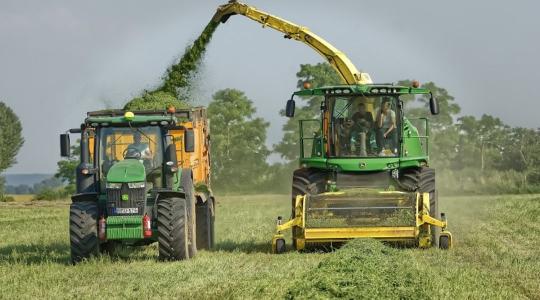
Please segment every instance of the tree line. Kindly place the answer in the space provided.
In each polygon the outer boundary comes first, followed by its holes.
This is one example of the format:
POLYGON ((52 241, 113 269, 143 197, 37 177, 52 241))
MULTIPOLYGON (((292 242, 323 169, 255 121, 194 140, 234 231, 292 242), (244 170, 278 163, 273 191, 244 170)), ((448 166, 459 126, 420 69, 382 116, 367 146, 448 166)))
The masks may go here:
MULTIPOLYGON (((411 119, 425 117, 430 119, 430 134, 429 145, 430 165, 437 170, 437 186, 442 193, 492 193, 525 193, 540 192, 540 131, 536 129, 509 126, 499 118, 486 114, 479 116, 460 115, 461 108, 452 95, 445 89, 432 82, 427 82, 421 86, 431 90, 439 102, 440 114, 434 117, 429 114, 429 99, 425 96, 403 98, 407 117, 411 119)), ((292 172, 298 167, 299 147, 299 119, 319 119, 321 96, 300 97, 295 116, 283 125, 283 135, 281 141, 271 147, 266 146, 267 131, 270 123, 262 118, 256 116, 256 108, 244 92, 236 89, 224 89, 215 93, 208 107, 208 116, 210 120, 212 185, 217 192, 226 193, 266 192, 285 193, 290 191, 292 172), (279 154, 281 162, 268 163, 271 154, 279 154)), ((24 141, 20 134, 22 127, 16 115, 4 104, 0 102, 0 144, 5 145, 0 153, 0 173, 15 163, 14 158, 24 141)), ((26 187, 29 192, 38 192, 48 197, 62 197, 74 191, 75 169, 78 163, 79 145, 73 145, 71 158, 59 160, 55 177, 67 184, 66 188, 59 189, 51 184, 51 180, 35 187, 26 187)), ((302 64, 297 74, 297 87, 301 89, 304 82, 309 81, 314 88, 341 83, 340 77, 328 63, 302 64)), ((408 86, 412 84, 410 80, 402 80, 396 84, 408 86)), ((169 102, 169 98, 163 99, 156 97, 152 102, 169 102)), ((4 190, 3 182, 0 176, 0 196, 4 190)), ((12 186, 8 192, 15 192, 12 186)), ((279 115, 285 116, 282 110, 279 115)))

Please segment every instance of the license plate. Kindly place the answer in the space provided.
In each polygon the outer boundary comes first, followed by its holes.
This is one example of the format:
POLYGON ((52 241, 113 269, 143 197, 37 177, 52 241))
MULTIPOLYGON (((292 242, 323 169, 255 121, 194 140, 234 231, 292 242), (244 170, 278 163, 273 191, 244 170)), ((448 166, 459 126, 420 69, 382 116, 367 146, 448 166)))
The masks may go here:
POLYGON ((138 208, 115 208, 114 212, 117 214, 134 214, 138 213, 138 208))

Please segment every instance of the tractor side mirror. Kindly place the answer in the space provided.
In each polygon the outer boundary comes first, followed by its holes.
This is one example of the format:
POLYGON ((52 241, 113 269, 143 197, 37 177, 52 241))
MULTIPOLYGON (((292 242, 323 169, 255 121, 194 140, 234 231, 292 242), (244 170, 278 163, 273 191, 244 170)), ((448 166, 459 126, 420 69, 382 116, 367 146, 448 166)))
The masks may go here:
POLYGON ((167 188, 172 188, 174 184, 175 179, 175 175, 178 171, 178 166, 176 146, 173 142, 166 147, 164 157, 164 167, 166 176, 165 177, 165 184, 167 188))
POLYGON ((185 152, 189 152, 188 153, 196 151, 195 150, 195 137, 193 129, 186 129, 184 136, 184 142, 185 152))
POLYGON ((60 149, 61 157, 70 157, 71 153, 70 144, 70 139, 69 134, 60 134, 60 149))
POLYGON ((289 99, 287 102, 286 106, 285 115, 290 118, 294 117, 295 111, 295 101, 293 99, 289 99))
POLYGON ((431 114, 434 115, 438 115, 439 113, 439 107, 437 99, 432 95, 431 95, 429 103, 430 107, 431 114))

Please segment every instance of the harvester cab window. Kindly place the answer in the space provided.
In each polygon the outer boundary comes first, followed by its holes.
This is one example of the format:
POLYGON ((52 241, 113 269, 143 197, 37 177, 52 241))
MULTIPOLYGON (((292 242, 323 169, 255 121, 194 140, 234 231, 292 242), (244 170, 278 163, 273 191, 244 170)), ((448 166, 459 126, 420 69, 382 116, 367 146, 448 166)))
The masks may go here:
POLYGON ((351 96, 330 97, 328 102, 329 106, 332 111, 331 130, 331 137, 334 142, 331 153, 336 157, 366 157, 397 156, 399 147, 397 141, 397 101, 394 97, 378 96, 351 95, 351 96))
POLYGON ((124 160, 131 159, 140 161, 144 165, 147 181, 153 186, 161 186, 161 179, 163 155, 163 145, 161 131, 160 127, 137 127, 101 128, 100 133, 100 161, 102 173, 102 179, 105 180, 108 172, 114 164, 124 160))

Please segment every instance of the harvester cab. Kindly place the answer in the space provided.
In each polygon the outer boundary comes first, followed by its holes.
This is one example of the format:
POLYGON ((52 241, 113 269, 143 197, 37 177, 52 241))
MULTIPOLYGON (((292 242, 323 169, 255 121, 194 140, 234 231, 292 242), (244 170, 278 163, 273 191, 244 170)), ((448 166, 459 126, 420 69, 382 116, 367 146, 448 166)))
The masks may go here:
MULTIPOLYGON (((431 114, 438 114, 438 103, 429 90, 417 87, 378 84, 332 86, 298 91, 292 96, 322 96, 320 119, 300 120, 300 168, 294 172, 292 190, 292 219, 284 223, 278 218, 277 234, 273 237, 273 251, 279 253, 285 249, 282 230, 292 229, 294 247, 299 251, 312 244, 340 243, 353 238, 374 238, 389 241, 399 241, 423 247, 437 246, 446 249, 451 247, 452 241, 444 214, 439 214, 437 192, 435 186, 435 171, 429 167, 429 120, 425 118, 409 119, 404 116, 404 100, 413 97, 424 97, 429 101, 431 114)), ((290 118, 294 115, 294 99, 287 101, 286 113, 290 118)))
POLYGON ((144 245, 158 241, 160 259, 184 259, 194 256, 198 249, 210 248, 213 243, 214 199, 209 184, 209 136, 206 112, 202 107, 180 110, 172 109, 165 111, 141 111, 129 112, 114 110, 90 112, 80 128, 71 130, 60 136, 61 156, 70 156, 69 133, 80 133, 80 163, 76 171, 76 195, 72 196, 70 211, 70 236, 72 261, 76 263, 102 251, 110 251, 119 244, 144 245))

